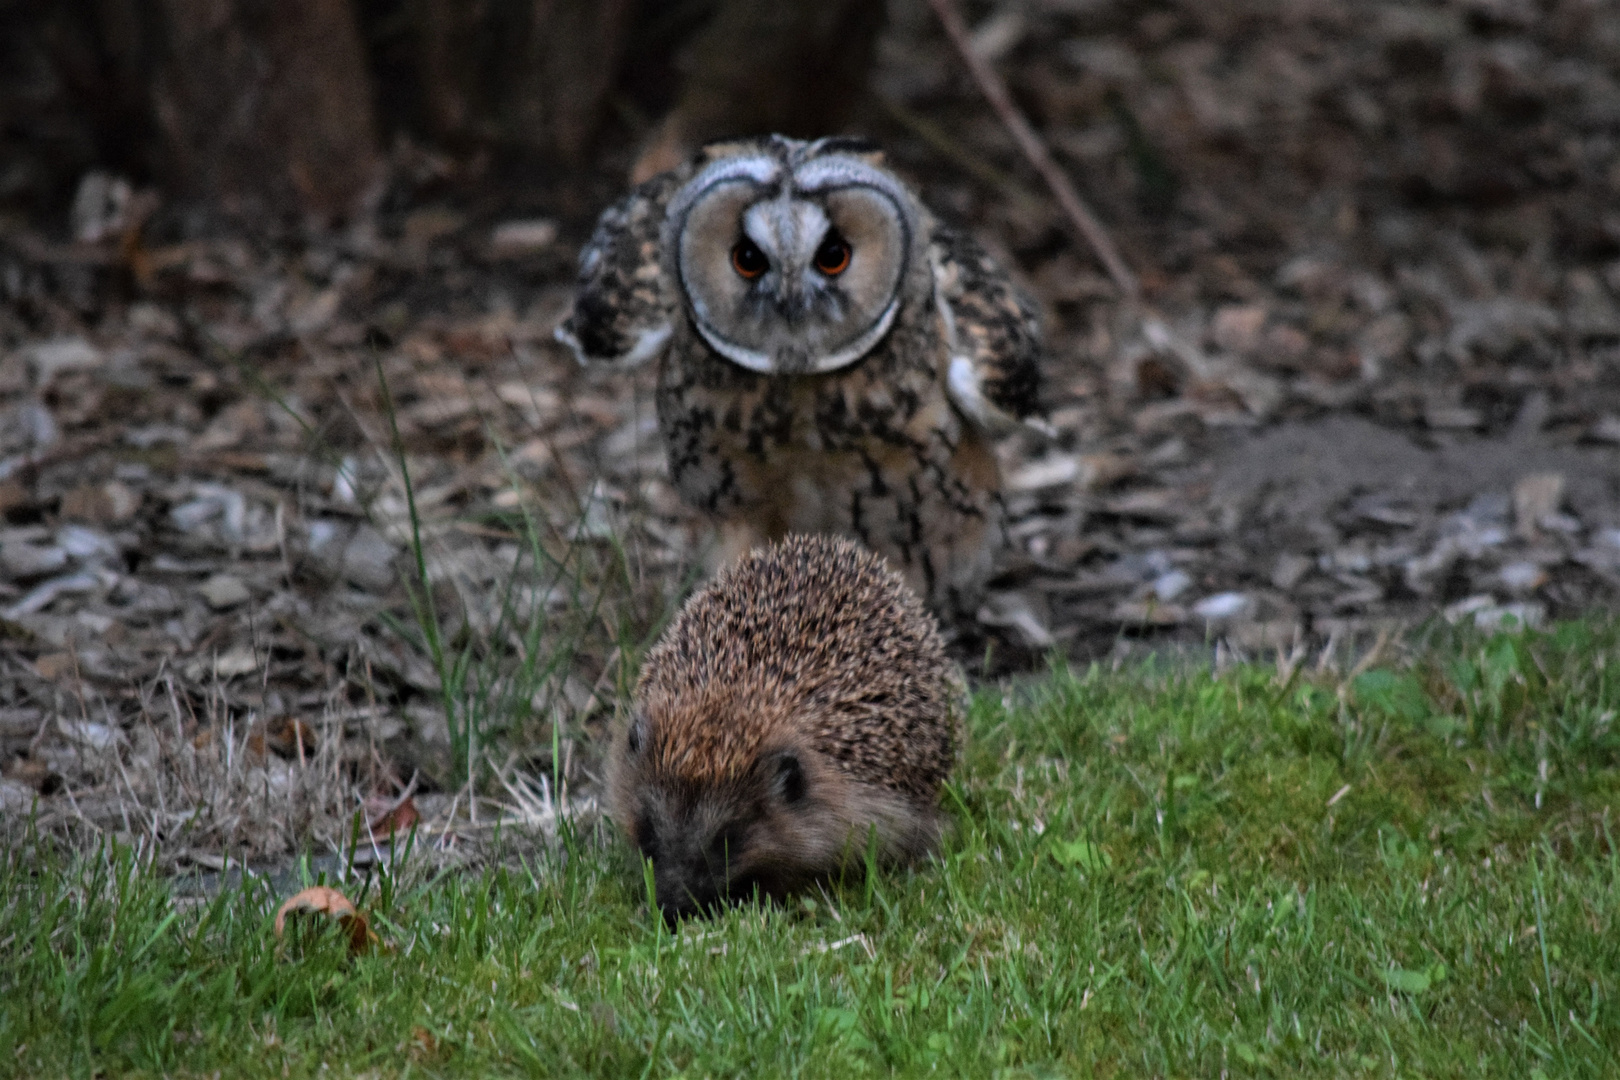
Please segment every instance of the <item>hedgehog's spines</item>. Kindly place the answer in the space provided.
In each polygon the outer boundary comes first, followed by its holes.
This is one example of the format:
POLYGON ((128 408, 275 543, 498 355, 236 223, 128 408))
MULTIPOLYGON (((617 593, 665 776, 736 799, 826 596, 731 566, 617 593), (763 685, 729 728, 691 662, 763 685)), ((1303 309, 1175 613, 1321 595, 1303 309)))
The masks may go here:
POLYGON ((648 654, 637 686, 634 719, 616 740, 610 762, 609 800, 614 816, 646 850, 648 830, 658 831, 665 878, 659 889, 712 888, 713 869, 695 843, 709 834, 738 838, 751 881, 772 892, 835 868, 849 834, 877 829, 885 857, 900 862, 926 851, 939 833, 938 791, 956 756, 961 685, 931 615, 882 560, 845 539, 791 536, 779 545, 747 555, 687 601, 661 641, 648 654))

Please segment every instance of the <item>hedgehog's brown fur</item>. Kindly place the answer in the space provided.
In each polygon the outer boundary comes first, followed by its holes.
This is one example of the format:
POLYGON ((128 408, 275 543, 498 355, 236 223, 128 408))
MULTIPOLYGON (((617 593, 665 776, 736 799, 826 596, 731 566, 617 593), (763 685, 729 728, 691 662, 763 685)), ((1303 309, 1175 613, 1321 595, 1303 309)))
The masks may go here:
POLYGON ((658 903, 670 917, 728 897, 781 894, 863 859, 873 838, 884 861, 905 862, 927 851, 939 836, 938 791, 954 760, 963 687, 931 614, 882 560, 846 539, 791 535, 779 545, 748 554, 689 600, 644 663, 629 724, 616 735, 609 763, 608 794, 611 814, 653 864, 658 903))

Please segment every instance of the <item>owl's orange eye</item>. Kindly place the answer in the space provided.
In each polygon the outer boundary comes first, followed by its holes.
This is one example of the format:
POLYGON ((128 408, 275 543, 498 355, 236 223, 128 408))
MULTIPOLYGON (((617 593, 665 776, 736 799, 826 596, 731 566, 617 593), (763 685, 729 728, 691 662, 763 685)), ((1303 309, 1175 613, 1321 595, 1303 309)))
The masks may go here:
POLYGON ((764 273, 769 264, 768 259, 755 243, 744 236, 732 249, 731 257, 734 270, 744 279, 754 279, 764 273))
POLYGON ((816 268, 826 276, 836 276, 848 268, 851 260, 851 250, 849 245, 835 233, 830 233, 816 252, 814 259, 816 268))

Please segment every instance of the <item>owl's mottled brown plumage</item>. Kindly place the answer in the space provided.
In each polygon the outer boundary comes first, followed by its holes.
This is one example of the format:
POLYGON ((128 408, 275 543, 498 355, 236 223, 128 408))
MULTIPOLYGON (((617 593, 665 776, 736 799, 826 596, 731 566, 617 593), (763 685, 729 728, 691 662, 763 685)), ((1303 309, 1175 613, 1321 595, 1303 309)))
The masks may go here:
POLYGON ((841 537, 795 536, 744 557, 690 599, 644 662, 630 724, 616 736, 610 758, 608 797, 612 815, 653 864, 659 904, 672 914, 699 908, 721 898, 782 894, 865 856, 871 833, 885 862, 904 862, 928 850, 939 834, 938 792, 955 760, 963 687, 931 615, 883 560, 841 537))
POLYGON ((1035 308, 971 236, 943 227, 868 146, 849 140, 797 141, 774 137, 711 146, 694 163, 645 184, 607 212, 583 255, 575 309, 558 333, 585 360, 638 360, 659 352, 658 413, 673 479, 684 500, 712 516, 720 527, 719 565, 790 531, 852 536, 883 555, 943 614, 973 610, 1003 530, 999 474, 991 440, 1037 411, 1040 381, 1040 327, 1035 308))

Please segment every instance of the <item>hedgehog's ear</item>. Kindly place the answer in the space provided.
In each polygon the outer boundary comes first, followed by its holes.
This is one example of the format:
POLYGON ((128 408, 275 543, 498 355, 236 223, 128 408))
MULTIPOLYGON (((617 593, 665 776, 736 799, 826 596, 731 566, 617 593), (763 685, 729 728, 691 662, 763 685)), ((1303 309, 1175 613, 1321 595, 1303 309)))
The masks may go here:
POLYGON ((626 736, 628 752, 632 755, 640 754, 645 738, 646 718, 642 712, 638 710, 632 714, 626 736))
POLYGON ((805 797, 807 785, 804 771, 799 757, 793 751, 784 751, 772 756, 770 763, 771 769, 771 777, 770 786, 773 797, 785 804, 790 805, 797 803, 805 797))

